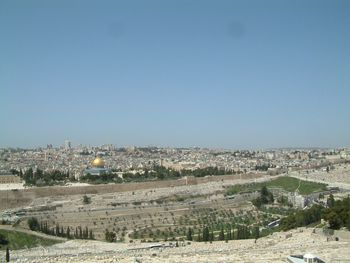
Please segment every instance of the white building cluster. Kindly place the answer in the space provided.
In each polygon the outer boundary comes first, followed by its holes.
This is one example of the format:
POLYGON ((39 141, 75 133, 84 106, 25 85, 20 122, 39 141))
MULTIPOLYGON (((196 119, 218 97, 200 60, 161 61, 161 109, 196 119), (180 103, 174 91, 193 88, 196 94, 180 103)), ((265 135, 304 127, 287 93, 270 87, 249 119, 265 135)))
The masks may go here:
POLYGON ((245 150, 223 150, 200 148, 168 148, 146 147, 128 147, 118 148, 111 144, 98 147, 86 146, 82 146, 72 147, 71 141, 65 140, 63 147, 55 148, 50 144, 46 148, 28 149, 0 149, 0 173, 9 174, 11 169, 21 170, 23 172, 30 168, 35 169, 41 169, 45 171, 56 170, 67 172, 76 177, 83 175, 85 170, 91 167, 91 162, 98 156, 102 156, 104 161, 104 168, 116 172, 129 172, 142 171, 146 169, 151 169, 155 165, 161 165, 171 169, 178 170, 188 169, 190 170, 209 167, 216 167, 227 171, 242 172, 266 172, 270 174, 323 167, 327 167, 331 169, 333 164, 341 162, 346 162, 350 160, 350 149, 335 149, 331 150, 317 149, 281 149, 264 151, 262 150, 253 151, 245 150))

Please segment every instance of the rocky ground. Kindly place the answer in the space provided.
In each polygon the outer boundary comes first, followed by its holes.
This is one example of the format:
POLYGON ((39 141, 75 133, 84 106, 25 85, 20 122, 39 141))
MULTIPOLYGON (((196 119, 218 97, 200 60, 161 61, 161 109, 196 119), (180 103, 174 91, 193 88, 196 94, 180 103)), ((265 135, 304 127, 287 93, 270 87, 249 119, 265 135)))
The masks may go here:
POLYGON ((181 216, 190 215, 191 211, 203 208, 210 208, 215 207, 217 210, 228 209, 235 211, 243 210, 247 208, 252 209, 252 205, 247 203, 243 197, 238 197, 233 200, 226 200, 223 194, 225 191, 225 187, 235 183, 254 182, 259 182, 270 179, 268 176, 256 179, 244 180, 210 182, 196 185, 190 185, 167 187, 152 189, 142 189, 131 191, 100 194, 92 194, 88 195, 91 201, 91 204, 83 204, 83 195, 56 196, 52 197, 43 197, 34 199, 30 205, 34 209, 38 209, 42 207, 54 207, 53 211, 50 209, 34 210, 27 213, 20 224, 20 227, 27 228, 26 218, 34 216, 41 222, 46 222, 53 228, 57 223, 65 228, 70 227, 74 229, 79 226, 86 227, 93 231, 95 238, 99 240, 104 239, 104 233, 106 228, 114 231, 118 228, 128 231, 135 229, 142 229, 153 224, 154 228, 176 226, 181 216), (176 196, 180 196, 184 197, 184 201, 176 201, 176 196), (164 203, 157 203, 156 200, 164 201, 164 203))
MULTIPOLYGON (((192 242, 189 244, 186 242, 177 247, 159 248, 150 248, 151 243, 136 244, 108 243, 96 241, 92 241, 72 240, 49 247, 43 248, 42 247, 25 250, 11 251, 11 257, 13 262, 118 262, 247 262, 286 262, 286 257, 293 254, 303 254, 310 252, 327 262, 350 262, 350 238, 340 238, 338 242, 331 238, 331 240, 322 234, 313 233, 313 229, 301 228, 287 232, 275 233, 267 237, 256 240, 234 240, 227 243, 223 242, 203 243, 192 242)), ((0 252, 0 258, 4 258, 4 252, 0 252)), ((170 243, 163 243, 167 245, 170 243)))
MULTIPOLYGON (((303 228, 286 233, 276 233, 270 236, 256 240, 237 240, 233 241, 208 243, 186 242, 177 247, 150 248, 151 243, 109 243, 96 241, 76 240, 71 240, 49 247, 41 247, 15 251, 11 251, 12 262, 248 262, 286 262, 286 257, 292 254, 302 254, 310 252, 318 256, 326 262, 350 262, 350 238, 337 241, 327 239, 325 235, 313 233, 312 229, 303 228)), ((103 234, 104 229, 111 224, 119 227, 128 226, 127 231, 157 222, 162 218, 177 219, 192 207, 215 207, 235 210, 244 209, 244 203, 225 199, 222 193, 226 186, 237 183, 256 182, 272 179, 265 176, 257 179, 226 181, 209 182, 195 185, 189 185, 166 187, 161 187, 154 189, 137 189, 130 191, 122 191, 94 194, 88 194, 91 198, 91 204, 83 205, 82 200, 83 194, 35 198, 30 205, 34 207, 47 206, 56 206, 54 211, 36 211, 27 216, 35 216, 42 220, 60 221, 60 225, 66 226, 87 225, 97 233, 103 234), (163 200, 176 195, 194 196, 183 201, 167 204, 154 204, 152 200, 163 200)), ((350 190, 350 166, 340 165, 328 173, 326 171, 296 172, 290 175, 308 180, 341 184, 350 190)), ((0 251, 0 263, 5 257, 4 252, 0 251)))
POLYGON ((306 170, 296 172, 292 172, 288 175, 298 178, 309 181, 317 182, 322 183, 327 183, 329 186, 338 187, 342 189, 350 190, 350 165, 348 164, 338 164, 333 166, 333 170, 332 168, 328 173, 325 169, 321 170, 310 170, 306 171, 306 170))

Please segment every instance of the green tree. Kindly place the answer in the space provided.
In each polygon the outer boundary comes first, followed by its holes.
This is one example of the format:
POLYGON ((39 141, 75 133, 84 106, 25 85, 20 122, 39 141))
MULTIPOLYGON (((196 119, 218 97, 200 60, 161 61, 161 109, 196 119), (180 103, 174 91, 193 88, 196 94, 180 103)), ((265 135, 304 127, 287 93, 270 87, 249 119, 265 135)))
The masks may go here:
POLYGON ((83 198, 83 204, 90 204, 91 202, 91 198, 86 195, 84 195, 83 198))
POLYGON ((237 239, 245 239, 249 238, 250 234, 248 228, 244 225, 239 225, 241 226, 237 226, 237 239))
POLYGON ((261 189, 260 193, 262 197, 263 196, 268 196, 269 191, 268 190, 266 186, 264 185, 261 189))
POLYGON ((209 229, 206 225, 206 227, 204 227, 203 232, 203 241, 207 242, 208 240, 209 242, 209 229))
POLYGON ((221 241, 225 239, 224 230, 222 226, 219 234, 219 240, 221 241))
POLYGON ((257 197, 257 198, 252 200, 252 203, 255 207, 260 208, 261 207, 263 203, 262 202, 262 198, 261 197, 257 197))
POLYGON ((242 233, 241 235, 242 231, 241 233, 241 227, 239 224, 237 227, 236 239, 242 239, 242 233))
POLYGON ((38 218, 32 217, 30 218, 29 218, 27 222, 30 229, 30 230, 34 231, 38 231, 40 229, 40 225, 37 219, 38 218))
POLYGON ((60 234, 63 238, 65 235, 64 230, 62 225, 61 228, 60 234))
POLYGON ((253 229, 253 237, 256 239, 258 239, 260 236, 259 226, 255 226, 253 229))
POLYGON ((10 262, 10 254, 8 246, 6 249, 6 262, 10 262))
POLYGON ((340 219, 336 213, 337 212, 332 211, 327 215, 327 219, 329 223, 330 228, 333 229, 339 229, 342 225, 341 219, 340 219))
POLYGON ((19 171, 15 169, 10 169, 11 174, 14 175, 19 175, 19 171))
POLYGON ((92 231, 90 228, 89 235, 89 239, 92 240, 94 239, 94 236, 92 231))
POLYGON ((108 242, 115 242, 116 238, 116 234, 113 232, 109 232, 108 229, 106 229, 105 234, 105 240, 108 242))
POLYGON ((260 193, 260 197, 257 198, 252 201, 253 205, 259 208, 263 205, 265 204, 272 203, 274 202, 274 198, 272 193, 268 191, 267 187, 265 185, 261 188, 260 193))
POLYGON ((59 224, 56 224, 56 229, 55 227, 56 231, 55 229, 56 236, 60 236, 60 229, 59 224))
POLYGON ((187 240, 192 241, 193 240, 192 233, 193 235, 193 230, 190 228, 189 227, 187 233, 186 238, 187 240))
POLYGON ((24 173, 24 177, 23 175, 26 184, 29 185, 31 185, 35 183, 35 181, 33 175, 33 170, 34 169, 30 168, 24 173))
POLYGON ((229 225, 228 224, 226 231, 226 240, 232 240, 231 226, 229 225))
POLYGON ((210 242, 214 241, 214 234, 213 229, 212 229, 209 236, 209 240, 210 242))
POLYGON ((67 227, 66 234, 67 238, 70 239, 71 238, 70 233, 70 227, 67 227))
POLYGON ((197 238, 197 242, 201 242, 202 240, 202 236, 201 231, 199 228, 197 238))
POLYGON ((327 204, 328 208, 330 208, 334 207, 335 202, 333 194, 330 194, 328 198, 327 199, 327 204))
MULTIPOLYGON (((281 220, 280 228, 285 231, 294 228, 308 225, 315 222, 320 221, 322 213, 324 210, 323 206, 318 205, 314 205, 309 209, 305 210, 301 210, 289 215, 281 220)), ((323 216, 327 217, 327 214, 323 216)))
POLYGON ((0 234, 0 245, 7 245, 8 244, 8 240, 6 239, 4 235, 0 234))
POLYGON ((87 225, 85 228, 84 235, 84 239, 88 239, 89 235, 89 231, 87 225))

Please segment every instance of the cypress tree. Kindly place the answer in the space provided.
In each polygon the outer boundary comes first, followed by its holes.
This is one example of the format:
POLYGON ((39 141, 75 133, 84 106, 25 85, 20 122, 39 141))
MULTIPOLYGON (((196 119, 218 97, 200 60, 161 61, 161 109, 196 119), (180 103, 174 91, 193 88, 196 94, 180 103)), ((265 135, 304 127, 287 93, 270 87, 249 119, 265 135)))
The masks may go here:
POLYGON ((210 242, 214 241, 214 235, 213 230, 212 228, 210 235, 209 236, 209 240, 210 242))
POLYGON ((190 241, 192 241, 193 240, 192 235, 192 229, 190 228, 188 228, 186 239, 190 241))
POLYGON ((90 228, 89 235, 89 239, 92 239, 90 240, 94 239, 93 234, 91 229, 90 228))
POLYGON ((251 234, 252 232, 250 227, 247 227, 247 238, 246 236, 247 239, 251 238, 251 234))
POLYGON ((88 239, 89 233, 87 225, 85 228, 85 232, 84 239, 88 239))
POLYGON ((199 229, 198 232, 197 241, 200 242, 202 241, 201 232, 199 229))
POLYGON ((247 228, 244 224, 242 234, 242 238, 245 239, 247 238, 247 228))
POLYGON ((253 230, 253 237, 256 239, 258 239, 260 236, 259 226, 255 226, 253 230))
POLYGON ((242 232, 242 226, 237 226, 237 239, 242 239, 243 237, 243 233, 242 235, 243 230, 242 232))
POLYGON ((56 236, 59 236, 60 235, 60 231, 59 224, 56 224, 56 236))
POLYGON ((69 240, 71 238, 70 233, 70 227, 68 226, 66 231, 66 235, 69 240))
POLYGON ((222 228, 221 226, 221 230, 219 234, 219 240, 221 241, 225 239, 224 232, 223 226, 222 228))
POLYGON ((44 223, 43 232, 47 234, 48 234, 48 229, 47 222, 44 223))
POLYGON ((6 262, 10 262, 10 253, 8 247, 6 249, 6 262))
POLYGON ((209 242, 209 229, 206 225, 206 227, 204 227, 203 232, 203 241, 207 242, 208 240, 209 242))
POLYGON ((232 226, 228 225, 227 232, 227 240, 232 240, 232 236, 231 227, 232 226))

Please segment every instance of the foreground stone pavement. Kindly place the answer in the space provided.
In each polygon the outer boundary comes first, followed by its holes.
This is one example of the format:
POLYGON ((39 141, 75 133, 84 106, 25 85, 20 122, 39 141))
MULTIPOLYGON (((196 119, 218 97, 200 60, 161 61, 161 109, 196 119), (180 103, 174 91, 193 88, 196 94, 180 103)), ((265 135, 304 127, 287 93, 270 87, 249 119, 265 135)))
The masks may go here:
MULTIPOLYGON (((12 262, 111 262, 246 262, 286 262, 286 256, 293 254, 303 254, 309 252, 315 254, 326 262, 350 262, 350 239, 346 239, 342 238, 338 241, 327 241, 327 237, 321 234, 313 233, 312 229, 301 228, 293 231, 276 233, 267 237, 256 240, 239 240, 224 242, 203 243, 191 242, 191 244, 184 243, 184 246, 158 249, 151 249, 147 248, 151 244, 134 244, 108 243, 96 241, 92 241, 72 240, 49 247, 44 248, 42 247, 25 250, 11 251, 12 262)), ((5 254, 1 252, 0 258, 4 258, 5 254)))

